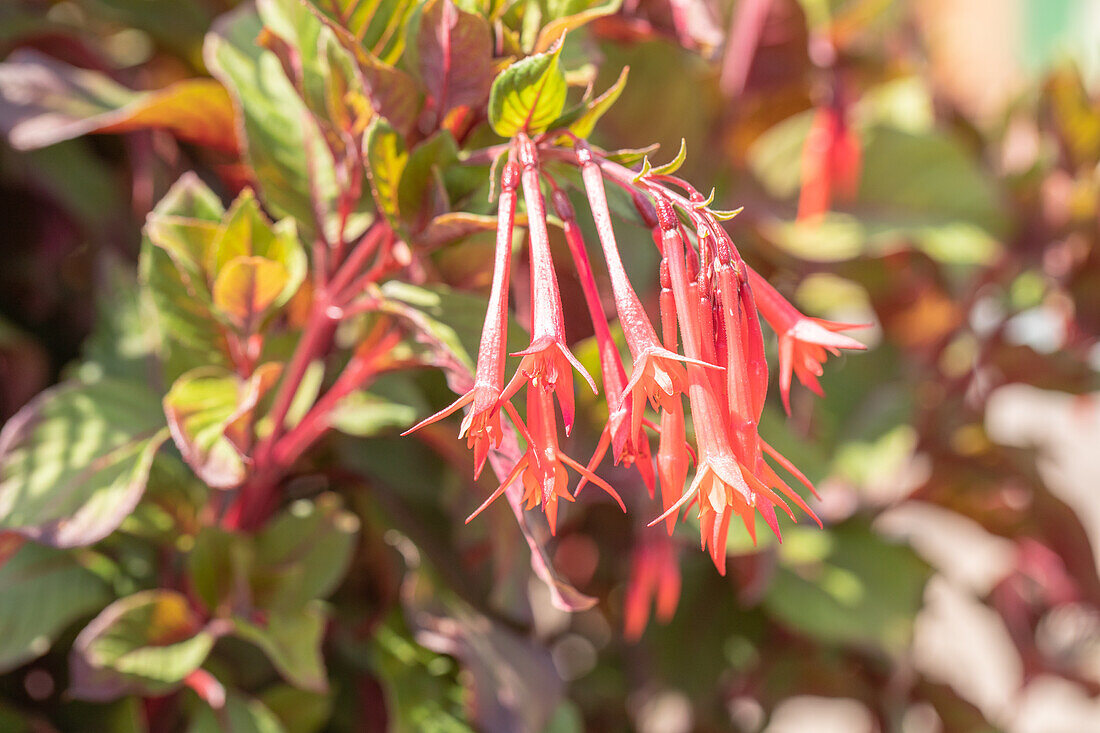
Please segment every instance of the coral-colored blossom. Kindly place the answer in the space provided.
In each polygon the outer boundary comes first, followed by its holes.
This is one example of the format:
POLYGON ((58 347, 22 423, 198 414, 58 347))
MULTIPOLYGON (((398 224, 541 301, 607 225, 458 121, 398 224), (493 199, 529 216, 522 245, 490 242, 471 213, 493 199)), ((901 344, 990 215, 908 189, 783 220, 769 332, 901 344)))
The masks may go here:
MULTIPOLYGON (((632 425, 633 403, 622 399, 627 380, 621 357, 611 334, 582 236, 572 206, 564 192, 555 187, 552 196, 555 212, 562 221, 565 237, 571 252, 591 319, 599 353, 605 396, 609 411, 609 416, 588 466, 591 471, 600 463, 610 446, 616 464, 622 463, 628 466, 635 465, 652 498, 655 490, 655 478, 652 463, 652 457, 648 441, 631 432, 632 425)), ((583 477, 576 490, 578 494, 586 481, 583 477)))
POLYGON ((576 368, 595 393, 596 389, 593 379, 567 347, 562 308, 556 273, 551 255, 545 205, 539 181, 538 159, 533 142, 521 133, 517 138, 519 155, 522 166, 521 179, 528 216, 530 240, 532 317, 532 338, 529 348, 512 355, 522 357, 519 367, 503 393, 501 400, 510 399, 526 382, 535 388, 555 392, 562 411, 566 434, 570 434, 574 418, 574 400, 572 368, 576 368))
POLYGON ((839 356, 839 349, 865 350, 866 346, 858 341, 837 332, 854 329, 865 328, 870 324, 853 324, 836 322, 805 316, 773 288, 766 280, 753 270, 749 269, 749 278, 760 311, 778 336, 780 367, 780 390, 785 410, 790 413, 789 395, 793 374, 797 376, 800 382, 819 396, 825 396, 817 378, 823 374, 822 365, 829 353, 839 356))
MULTIPOLYGON (((585 147, 579 147, 577 152, 586 191, 607 264, 619 320, 634 361, 631 376, 624 390, 623 399, 630 395, 632 402, 632 415, 631 436, 640 441, 642 416, 647 398, 655 408, 669 409, 684 391, 684 370, 680 363, 693 361, 662 346, 646 313, 626 274, 618 250, 600 171, 591 158, 591 152, 585 147)), ((697 363, 702 366, 712 366, 703 362, 697 363)))
POLYGON ((673 616, 679 601, 681 586, 681 577, 677 547, 671 540, 656 534, 640 539, 633 550, 631 561, 631 569, 624 600, 623 635, 629 641, 636 641, 641 637, 649 619, 651 603, 655 600, 657 619, 666 624, 673 616))
MULTIPOLYGON (((778 505, 794 520, 794 516, 787 504, 771 487, 776 487, 815 519, 815 515, 796 493, 788 487, 763 460, 760 442, 755 430, 754 398, 748 393, 751 388, 743 343, 749 331, 739 326, 724 335, 735 345, 727 352, 727 370, 736 370, 741 376, 729 388, 725 382, 717 384, 704 369, 694 362, 687 365, 688 393, 695 435, 698 442, 698 458, 695 476, 688 491, 650 524, 655 524, 675 515, 683 504, 698 498, 702 549, 708 549, 718 571, 724 575, 728 526, 733 513, 738 515, 755 541, 755 512, 757 508, 775 534, 780 536, 773 506, 778 505), (733 410, 720 397, 722 391, 736 393, 732 399, 733 410)), ((704 302, 707 296, 696 282, 689 282, 684 244, 675 216, 666 200, 658 199, 657 209, 662 231, 662 249, 668 261, 673 297, 687 354, 697 359, 708 355, 707 348, 714 342, 703 339, 710 334, 712 307, 704 302)), ((725 290, 730 291, 734 287, 726 277, 725 290)))
MULTIPOLYGON (((576 140, 571 159, 547 136, 537 144, 521 131, 514 138, 502 181, 493 286, 473 389, 425 424, 473 403, 462 425, 480 470, 490 448, 500 443, 502 408, 527 443, 526 450, 494 492, 466 521, 473 519, 518 480, 527 510, 540 506, 555 532, 560 499, 575 500, 567 487, 568 467, 582 475, 577 489, 594 482, 626 510, 617 492, 593 471, 610 449, 616 462, 638 469, 652 498, 659 478, 662 512, 650 525, 664 522, 670 536, 681 509, 696 502, 701 544, 724 575, 729 524, 736 515, 755 541, 757 511, 781 542, 776 506, 796 522, 790 502, 821 524, 805 501, 778 474, 768 457, 813 492, 813 486, 795 466, 760 438, 758 428, 769 384, 760 315, 779 333, 781 391, 786 406, 792 374, 819 392, 816 380, 827 352, 864 346, 835 331, 854 326, 804 317, 743 262, 734 244, 701 194, 671 173, 645 172, 639 175, 597 156, 583 141, 576 140), (595 389, 595 383, 567 347, 562 302, 548 232, 543 182, 548 185, 574 263, 598 348, 609 417, 587 467, 566 455, 559 446, 556 400, 568 436, 574 420, 573 368, 595 389), (626 272, 620 254, 603 180, 605 176, 626 189, 661 253, 660 338, 626 272), (522 186, 527 211, 530 261, 531 340, 512 379, 504 384, 506 307, 512 227, 518 187, 522 186), (585 243, 570 200, 540 163, 540 150, 578 167, 601 246, 617 314, 632 360, 629 378, 612 334, 585 243), (525 386, 527 414, 521 419, 511 400, 525 386), (644 425, 660 432, 655 463, 644 425), (647 403, 659 412, 659 428, 645 418, 647 403), (697 451, 688 444, 686 397, 697 451)), ((679 580, 672 543, 662 537, 639 550, 626 609, 627 634, 636 638, 648 618, 650 598, 657 593, 659 616, 671 615, 679 580)))
POLYGON ((799 221, 815 221, 829 211, 834 200, 850 200, 854 198, 858 189, 861 164, 861 149, 859 140, 845 118, 845 109, 834 105, 819 108, 816 112, 803 149, 801 164, 802 182, 797 215, 799 221))
POLYGON ((478 478, 483 468, 490 448, 499 446, 503 436, 500 412, 500 397, 503 392, 508 318, 507 300, 515 209, 520 172, 519 166, 510 159, 505 165, 502 175, 498 213, 492 286, 480 342, 473 387, 449 406, 422 421, 404 433, 408 434, 426 425, 436 422, 468 404, 473 405, 462 421, 459 436, 467 436, 468 446, 474 450, 475 462, 474 477, 478 478))
POLYGON ((523 500, 528 510, 540 505, 545 513, 552 535, 555 531, 559 499, 575 501, 568 489, 566 466, 574 468, 587 480, 597 485, 611 496, 625 512, 625 506, 617 493, 610 485, 561 451, 558 442, 556 421, 550 391, 528 388, 527 393, 527 422, 526 426, 513 414, 513 419, 521 430, 528 443, 527 450, 498 488, 485 502, 466 519, 467 524, 498 498, 518 476, 524 488, 523 500))

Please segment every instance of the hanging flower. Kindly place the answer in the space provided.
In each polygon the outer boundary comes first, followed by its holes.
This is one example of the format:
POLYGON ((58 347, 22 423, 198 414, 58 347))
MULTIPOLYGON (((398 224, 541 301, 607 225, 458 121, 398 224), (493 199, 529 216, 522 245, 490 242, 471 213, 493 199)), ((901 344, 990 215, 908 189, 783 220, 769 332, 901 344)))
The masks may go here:
POLYGON ((605 481, 560 450, 558 441, 556 420, 550 391, 538 389, 527 389, 527 424, 522 423, 517 416, 512 416, 528 444, 527 450, 498 488, 485 502, 466 519, 467 524, 500 496, 517 477, 521 480, 524 492, 523 499, 528 510, 540 505, 545 514, 552 534, 556 531, 558 500, 574 501, 573 495, 569 492, 566 466, 571 467, 610 495, 625 512, 626 508, 617 492, 605 481))
POLYGON ((520 176, 519 166, 510 159, 503 169, 498 211, 493 278, 488 307, 481 336, 473 387, 449 406, 406 431, 406 435, 451 414, 469 404, 471 408, 462 421, 459 437, 466 436, 469 448, 473 449, 475 458, 474 478, 478 477, 483 469, 490 447, 499 447, 503 434, 500 413, 500 400, 503 390, 507 343, 508 312, 507 300, 517 189, 520 176))
POLYGON ((756 301, 761 313, 779 337, 780 389, 785 410, 790 414, 789 394, 793 374, 798 376, 799 381, 816 394, 823 397, 824 393, 817 378, 823 374, 822 364, 830 353, 839 356, 839 349, 866 350, 866 345, 838 332, 869 327, 870 324, 849 324, 808 317, 801 313, 756 272, 749 268, 749 280, 756 296, 756 301))
POLYGON ((639 539, 632 553, 630 574, 627 584, 624 602, 623 635, 629 641, 636 641, 641 637, 649 619, 651 605, 655 602, 657 619, 662 623, 670 621, 678 605, 681 588, 681 576, 677 548, 672 541, 658 534, 652 534, 639 539))

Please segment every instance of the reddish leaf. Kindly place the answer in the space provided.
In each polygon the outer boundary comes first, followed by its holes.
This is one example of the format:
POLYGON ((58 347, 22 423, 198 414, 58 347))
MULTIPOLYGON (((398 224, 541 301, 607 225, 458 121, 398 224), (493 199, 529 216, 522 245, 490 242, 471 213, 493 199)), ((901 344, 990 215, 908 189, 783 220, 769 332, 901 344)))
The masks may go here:
POLYGON ((482 17, 461 10, 450 0, 430 0, 423 10, 418 37, 418 47, 421 76, 433 100, 438 120, 442 120, 449 111, 457 107, 479 105, 486 100, 494 75, 492 65, 492 39, 488 23, 482 17))
POLYGON ((209 79, 192 79, 180 81, 154 92, 136 92, 118 84, 103 74, 71 66, 34 51, 22 50, 14 53, 0 67, 0 126, 14 148, 25 150, 39 148, 91 133, 119 133, 142 129, 165 129, 181 139, 202 146, 235 153, 238 149, 232 107, 228 96, 221 84, 209 79))

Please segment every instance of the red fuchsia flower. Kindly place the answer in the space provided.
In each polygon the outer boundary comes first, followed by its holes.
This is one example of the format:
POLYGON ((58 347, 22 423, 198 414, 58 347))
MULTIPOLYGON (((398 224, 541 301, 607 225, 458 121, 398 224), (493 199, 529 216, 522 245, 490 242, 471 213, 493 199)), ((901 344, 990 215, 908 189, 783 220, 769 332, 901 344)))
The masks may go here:
POLYGON ((631 569, 624 600, 624 637, 629 641, 636 641, 641 637, 649 619, 651 603, 655 600, 657 618, 662 624, 670 621, 678 605, 681 588, 681 577, 678 554, 676 545, 666 537, 657 534, 646 536, 635 545, 631 560, 631 569))
POLYGON ((802 182, 798 210, 798 221, 810 221, 818 219, 829 210, 834 199, 852 200, 858 191, 861 163, 861 150, 859 140, 845 118, 845 110, 840 105, 831 105, 817 109, 803 149, 801 164, 802 182))
MULTIPOLYGON (((572 255, 593 326, 599 352, 605 397, 609 411, 609 417, 587 468, 591 471, 601 462, 608 448, 612 448, 615 463, 636 466, 652 498, 655 490, 655 480, 649 443, 642 435, 639 441, 631 431, 633 406, 631 402, 622 399, 627 379, 620 354, 611 334, 581 232, 576 220, 574 210, 565 193, 555 186, 552 195, 555 212, 562 221, 564 234, 572 255)), ((577 495, 587 481, 583 478, 576 490, 577 495)))
POLYGON ((761 313, 778 336, 780 368, 780 390, 785 410, 790 414, 789 396, 793 373, 798 376, 799 381, 820 397, 825 395, 817 379, 823 374, 822 365, 829 353, 839 357, 839 349, 866 350, 865 345, 848 336, 837 332, 867 327, 871 324, 849 324, 804 316, 762 277, 750 268, 747 273, 761 313))
POLYGON ((513 228, 520 167, 510 159, 503 169, 499 201, 492 287, 481 337, 473 387, 449 406, 406 431, 405 435, 446 417, 467 404, 473 405, 461 423, 459 437, 467 436, 468 447, 473 448, 475 459, 474 479, 480 475, 491 447, 499 447, 503 434, 500 413, 500 401, 504 383, 508 313, 507 303, 513 228))
MULTIPOLYGON (((662 411, 660 421, 660 437, 657 458, 657 468, 660 481, 663 510, 667 512, 681 497, 688 473, 689 457, 682 397, 677 396, 670 408, 662 411)), ((677 346, 677 325, 674 298, 671 288, 667 259, 663 259, 660 271, 661 282, 660 307, 663 341, 666 349, 675 350, 677 346)), ((676 515, 666 516, 666 527, 670 537, 674 531, 676 515)))
POLYGON ((532 338, 529 348, 512 355, 523 357, 519 366, 500 399, 508 400, 525 384, 555 393, 562 411, 566 435, 571 432, 574 419, 574 398, 571 366, 576 369, 596 394, 596 387, 592 378, 567 347, 562 307, 547 229, 545 204, 540 185, 537 151, 531 139, 521 133, 515 138, 522 168, 521 177, 529 225, 531 266, 532 338))
POLYGON ((558 442, 556 419, 550 390, 527 388, 527 425, 523 424, 516 415, 511 415, 528 443, 527 451, 490 497, 466 519, 467 524, 498 498, 517 477, 521 479, 524 491, 523 499, 528 510, 540 504, 546 516, 551 533, 555 533, 559 498, 572 502, 574 498, 568 489, 566 466, 572 467, 586 479, 607 492, 625 512, 625 506, 616 491, 602 479, 561 451, 558 442))
MULTIPOLYGON (((796 522, 793 512, 771 487, 776 487, 813 517, 817 518, 796 493, 788 487, 763 460, 755 428, 756 397, 750 395, 752 375, 746 364, 744 341, 748 336, 748 329, 724 327, 724 336, 735 348, 726 350, 727 370, 736 370, 742 375, 728 388, 726 382, 717 384, 698 363, 687 364, 688 393, 698 450, 696 473, 689 490, 651 524, 674 517, 681 505, 698 498, 702 549, 708 549, 719 572, 725 573, 726 539, 730 517, 738 515, 755 542, 755 511, 759 510, 775 534, 781 538, 773 507, 777 504, 796 522), (733 393, 733 411, 720 397, 723 390, 733 393)), ((662 231, 662 250, 668 261, 673 295, 686 353, 695 358, 705 356, 710 343, 702 340, 713 333, 713 302, 722 303, 721 297, 711 303, 702 289, 706 279, 689 280, 682 236, 675 214, 667 200, 658 197, 657 209, 662 231)), ((745 305, 738 285, 738 307, 745 305)), ((726 290, 733 290, 726 278, 726 290)), ((724 270, 719 260, 718 272, 724 270)), ((728 294, 725 305, 730 306, 728 294)))
POLYGON ((661 344, 647 315, 625 272, 618 250, 601 174, 588 147, 578 143, 577 156, 588 199, 607 264, 619 320, 634 362, 630 379, 624 390, 623 400, 629 395, 632 401, 632 417, 631 434, 637 443, 642 440, 641 425, 646 399, 656 408, 671 410, 684 391, 684 369, 680 362, 695 362, 697 366, 709 367, 713 365, 684 356, 667 349, 661 344))

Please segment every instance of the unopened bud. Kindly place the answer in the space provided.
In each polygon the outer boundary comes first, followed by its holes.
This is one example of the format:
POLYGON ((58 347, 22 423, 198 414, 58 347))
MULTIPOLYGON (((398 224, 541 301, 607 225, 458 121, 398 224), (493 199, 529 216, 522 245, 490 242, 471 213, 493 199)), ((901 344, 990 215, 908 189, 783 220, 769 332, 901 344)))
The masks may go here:
POLYGON ((676 229, 679 225, 679 220, 670 202, 662 196, 659 196, 655 199, 657 219, 660 226, 664 231, 670 231, 676 229))
POLYGON ((573 221, 575 218, 575 212, 566 194, 560 189, 554 189, 551 195, 551 199, 556 215, 564 221, 573 221))
POLYGON ((503 170, 501 182, 502 189, 508 191, 513 191, 517 189, 520 181, 521 170, 519 165, 514 160, 508 160, 503 170))

